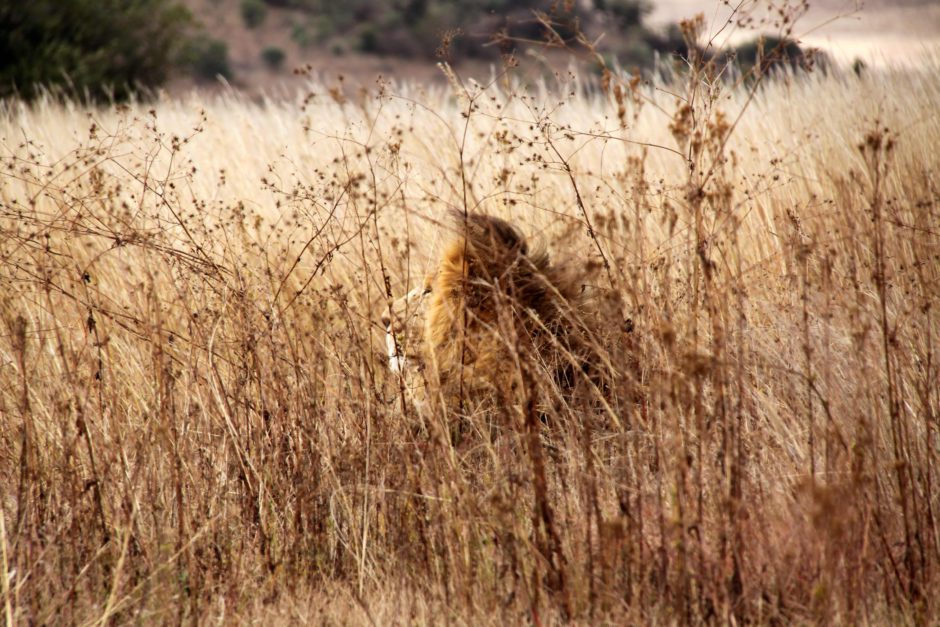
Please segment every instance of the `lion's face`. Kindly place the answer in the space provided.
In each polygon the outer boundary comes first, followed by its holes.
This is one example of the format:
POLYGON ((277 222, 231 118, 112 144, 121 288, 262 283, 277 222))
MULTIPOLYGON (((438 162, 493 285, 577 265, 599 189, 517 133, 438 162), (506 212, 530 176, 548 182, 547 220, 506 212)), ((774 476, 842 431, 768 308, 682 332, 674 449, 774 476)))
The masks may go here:
POLYGON ((386 345, 390 371, 398 373, 405 373, 407 368, 419 368, 422 361, 422 344, 427 307, 433 284, 433 275, 429 275, 421 285, 391 303, 381 318, 381 323, 386 332, 386 345))

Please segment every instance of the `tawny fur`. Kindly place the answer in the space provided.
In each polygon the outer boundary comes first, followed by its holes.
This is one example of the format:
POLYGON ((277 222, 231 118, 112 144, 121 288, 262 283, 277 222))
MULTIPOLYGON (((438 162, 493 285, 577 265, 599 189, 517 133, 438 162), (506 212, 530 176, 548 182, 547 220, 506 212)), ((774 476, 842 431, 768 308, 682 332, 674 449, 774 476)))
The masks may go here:
POLYGON ((502 219, 480 214, 466 216, 455 214, 456 238, 445 247, 438 269, 427 281, 419 302, 414 291, 394 305, 383 320, 388 330, 390 368, 404 375, 412 392, 423 386, 413 381, 418 372, 427 389, 440 391, 447 401, 456 396, 478 395, 483 391, 497 392, 505 399, 507 388, 516 385, 521 356, 531 368, 534 363, 546 374, 563 384, 570 382, 573 357, 577 352, 576 331, 579 310, 582 304, 580 276, 570 270, 553 266, 545 250, 533 250, 518 229, 502 219), (421 309, 425 308, 421 347, 414 347, 414 333, 410 346, 396 339, 405 336, 402 326, 421 309))

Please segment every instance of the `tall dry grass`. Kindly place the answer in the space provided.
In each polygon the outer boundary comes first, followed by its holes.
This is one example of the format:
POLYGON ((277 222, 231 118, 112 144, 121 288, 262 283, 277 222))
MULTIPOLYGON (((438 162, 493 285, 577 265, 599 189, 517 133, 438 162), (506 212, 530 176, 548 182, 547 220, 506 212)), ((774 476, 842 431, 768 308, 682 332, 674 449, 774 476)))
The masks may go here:
POLYGON ((9 624, 244 621, 500 624, 578 622, 930 623, 937 620, 940 570, 940 358, 940 203, 938 194, 940 71, 812 75, 732 88, 701 73, 608 95, 572 76, 553 85, 455 83, 450 90, 386 85, 348 98, 317 83, 298 101, 249 102, 233 95, 91 109, 72 103, 7 104, 0 117, 0 312, 0 475, 3 614, 9 624), (452 406, 411 404, 386 362, 381 314, 390 300, 419 284, 453 231, 443 217, 451 209, 500 215, 549 247, 556 262, 585 264, 595 309, 592 332, 601 382, 581 398, 562 395, 531 366, 540 356, 521 350, 515 363, 520 382, 501 403, 459 416, 452 406))

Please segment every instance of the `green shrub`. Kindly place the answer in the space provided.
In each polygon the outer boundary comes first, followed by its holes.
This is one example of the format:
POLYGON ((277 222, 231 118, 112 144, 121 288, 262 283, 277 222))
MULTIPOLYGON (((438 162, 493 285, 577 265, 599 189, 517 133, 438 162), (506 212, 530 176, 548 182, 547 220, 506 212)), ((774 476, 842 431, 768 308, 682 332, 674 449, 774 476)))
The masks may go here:
POLYGON ((375 28, 368 24, 360 33, 357 46, 360 51, 366 53, 374 53, 379 52, 378 37, 375 28))
POLYGON ((734 49, 735 59, 742 72, 748 73, 760 62, 763 72, 770 71, 787 66, 793 69, 798 69, 805 58, 805 53, 796 41, 789 39, 784 39, 774 36, 763 36, 741 44, 734 49))
POLYGON ((241 0, 241 13, 245 26, 249 28, 254 28, 260 25, 265 19, 267 12, 267 8, 262 0, 241 0))
POLYGON ((186 52, 186 59, 196 77, 203 80, 213 80, 220 76, 227 79, 232 78, 232 72, 229 64, 228 53, 228 45, 223 41, 207 37, 201 37, 191 41, 186 52))
POLYGON ((647 0, 595 0, 595 7, 601 11, 608 13, 620 28, 626 28, 642 24, 644 17, 652 10, 652 6, 647 0))
POLYGON ((285 52, 281 48, 274 46, 268 46, 261 53, 261 57, 265 64, 271 69, 277 70, 282 66, 286 56, 285 52))
POLYGON ((178 60, 192 22, 189 12, 175 0, 29 0, 0 0, 0 99, 15 95, 32 100, 45 87, 62 90, 69 95, 100 100, 123 100, 139 89, 150 89, 163 84, 178 60))
POLYGON ((291 38, 299 47, 306 48, 313 42, 313 38, 305 26, 306 25, 294 23, 291 27, 291 38))

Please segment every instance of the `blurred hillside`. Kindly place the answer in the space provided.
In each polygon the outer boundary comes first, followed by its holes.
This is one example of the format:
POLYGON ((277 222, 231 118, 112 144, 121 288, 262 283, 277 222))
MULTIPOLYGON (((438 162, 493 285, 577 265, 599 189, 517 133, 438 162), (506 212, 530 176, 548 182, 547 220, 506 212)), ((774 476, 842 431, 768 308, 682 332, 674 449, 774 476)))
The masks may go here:
MULTIPOLYGON (((369 83, 379 74, 390 78, 413 80, 444 79, 435 63, 445 58, 463 73, 479 76, 488 76, 491 67, 500 65, 502 53, 513 52, 529 66, 544 64, 547 52, 541 44, 550 34, 535 16, 539 12, 563 38, 572 36, 576 27, 591 35, 612 34, 601 48, 626 65, 650 65, 656 51, 664 52, 682 44, 675 32, 672 40, 644 27, 643 20, 653 6, 644 0, 596 0, 569 4, 544 0, 387 0, 378 2, 358 0, 336 3, 323 0, 184 0, 207 37, 227 43, 233 80, 243 87, 268 91, 294 81, 292 70, 299 67, 309 68, 313 73, 333 77, 340 74, 354 82, 369 83)), ((176 87, 188 81, 173 81, 176 87)))
POLYGON ((443 79, 435 63, 446 59, 464 75, 486 76, 512 53, 526 71, 542 73, 566 66, 567 58, 557 59, 544 43, 551 40, 556 50, 582 36, 600 42, 596 50, 627 67, 650 67, 656 54, 681 50, 682 40, 675 28, 654 32, 643 25, 651 6, 646 0, 589 0, 562 2, 555 0, 351 0, 336 3, 325 0, 139 0, 131 4, 121 0, 36 0, 25 5, 17 0, 0 0, 0 97, 18 96, 30 99, 47 86, 70 95, 98 100, 125 99, 131 92, 164 88, 179 92, 195 86, 213 88, 227 82, 251 93, 270 92, 297 84, 311 74, 335 79, 341 74, 349 83, 371 84, 379 74, 398 80, 443 79))
MULTIPOLYGON (((166 89, 175 94, 193 89, 224 89, 227 83, 252 95, 292 93, 311 76, 353 87, 371 85, 379 75, 399 81, 445 80, 436 63, 444 58, 462 75, 488 79, 510 54, 524 76, 561 71, 575 56, 561 50, 566 47, 585 53, 587 40, 609 66, 649 70, 658 58, 685 57, 687 50, 675 22, 707 8, 702 35, 722 34, 710 51, 735 49, 737 61, 746 66, 758 57, 755 39, 761 32, 794 37, 784 49, 791 67, 798 67, 806 45, 836 52, 836 58, 850 64, 857 56, 876 63, 880 58, 916 61, 924 56, 924 46, 940 40, 940 5, 914 0, 895 5, 879 3, 863 13, 854 4, 831 0, 795 11, 801 18, 800 28, 788 34, 772 9, 757 2, 728 21, 729 7, 722 3, 681 0, 357 0, 139 0, 129 3, 123 0, 0 0, 0 98, 15 96, 31 99, 47 86, 74 97, 122 101, 134 92, 166 89)), ((581 54, 592 71, 597 71, 596 56, 581 54)))
MULTIPOLYGON (((681 20, 704 11, 706 36, 721 31, 731 8, 720 2, 693 0, 583 0, 564 2, 553 0, 367 0, 183 0, 209 36, 227 42, 234 82, 251 90, 269 91, 296 81, 290 70, 304 66, 329 79, 341 74, 353 83, 370 84, 377 75, 404 80, 444 80, 436 66, 442 41, 459 31, 451 40, 446 57, 462 74, 486 78, 500 62, 500 52, 513 51, 527 73, 553 71, 566 67, 568 61, 539 43, 550 36, 534 15, 541 11, 563 37, 571 35, 575 24, 594 42, 607 60, 628 68, 650 68, 656 56, 667 56, 686 51, 676 25, 681 20)), ((923 58, 925 49, 940 42, 940 2, 929 0, 871 0, 863 4, 854 0, 821 0, 808 5, 799 28, 794 33, 803 48, 819 47, 831 58, 850 66, 858 58, 869 64, 914 64, 923 58)), ((764 3, 756 3, 746 11, 754 21, 725 31, 717 43, 736 47, 746 57, 759 33, 777 33, 781 29, 764 3)), ((192 83, 186 80, 177 80, 175 87, 192 83)))

